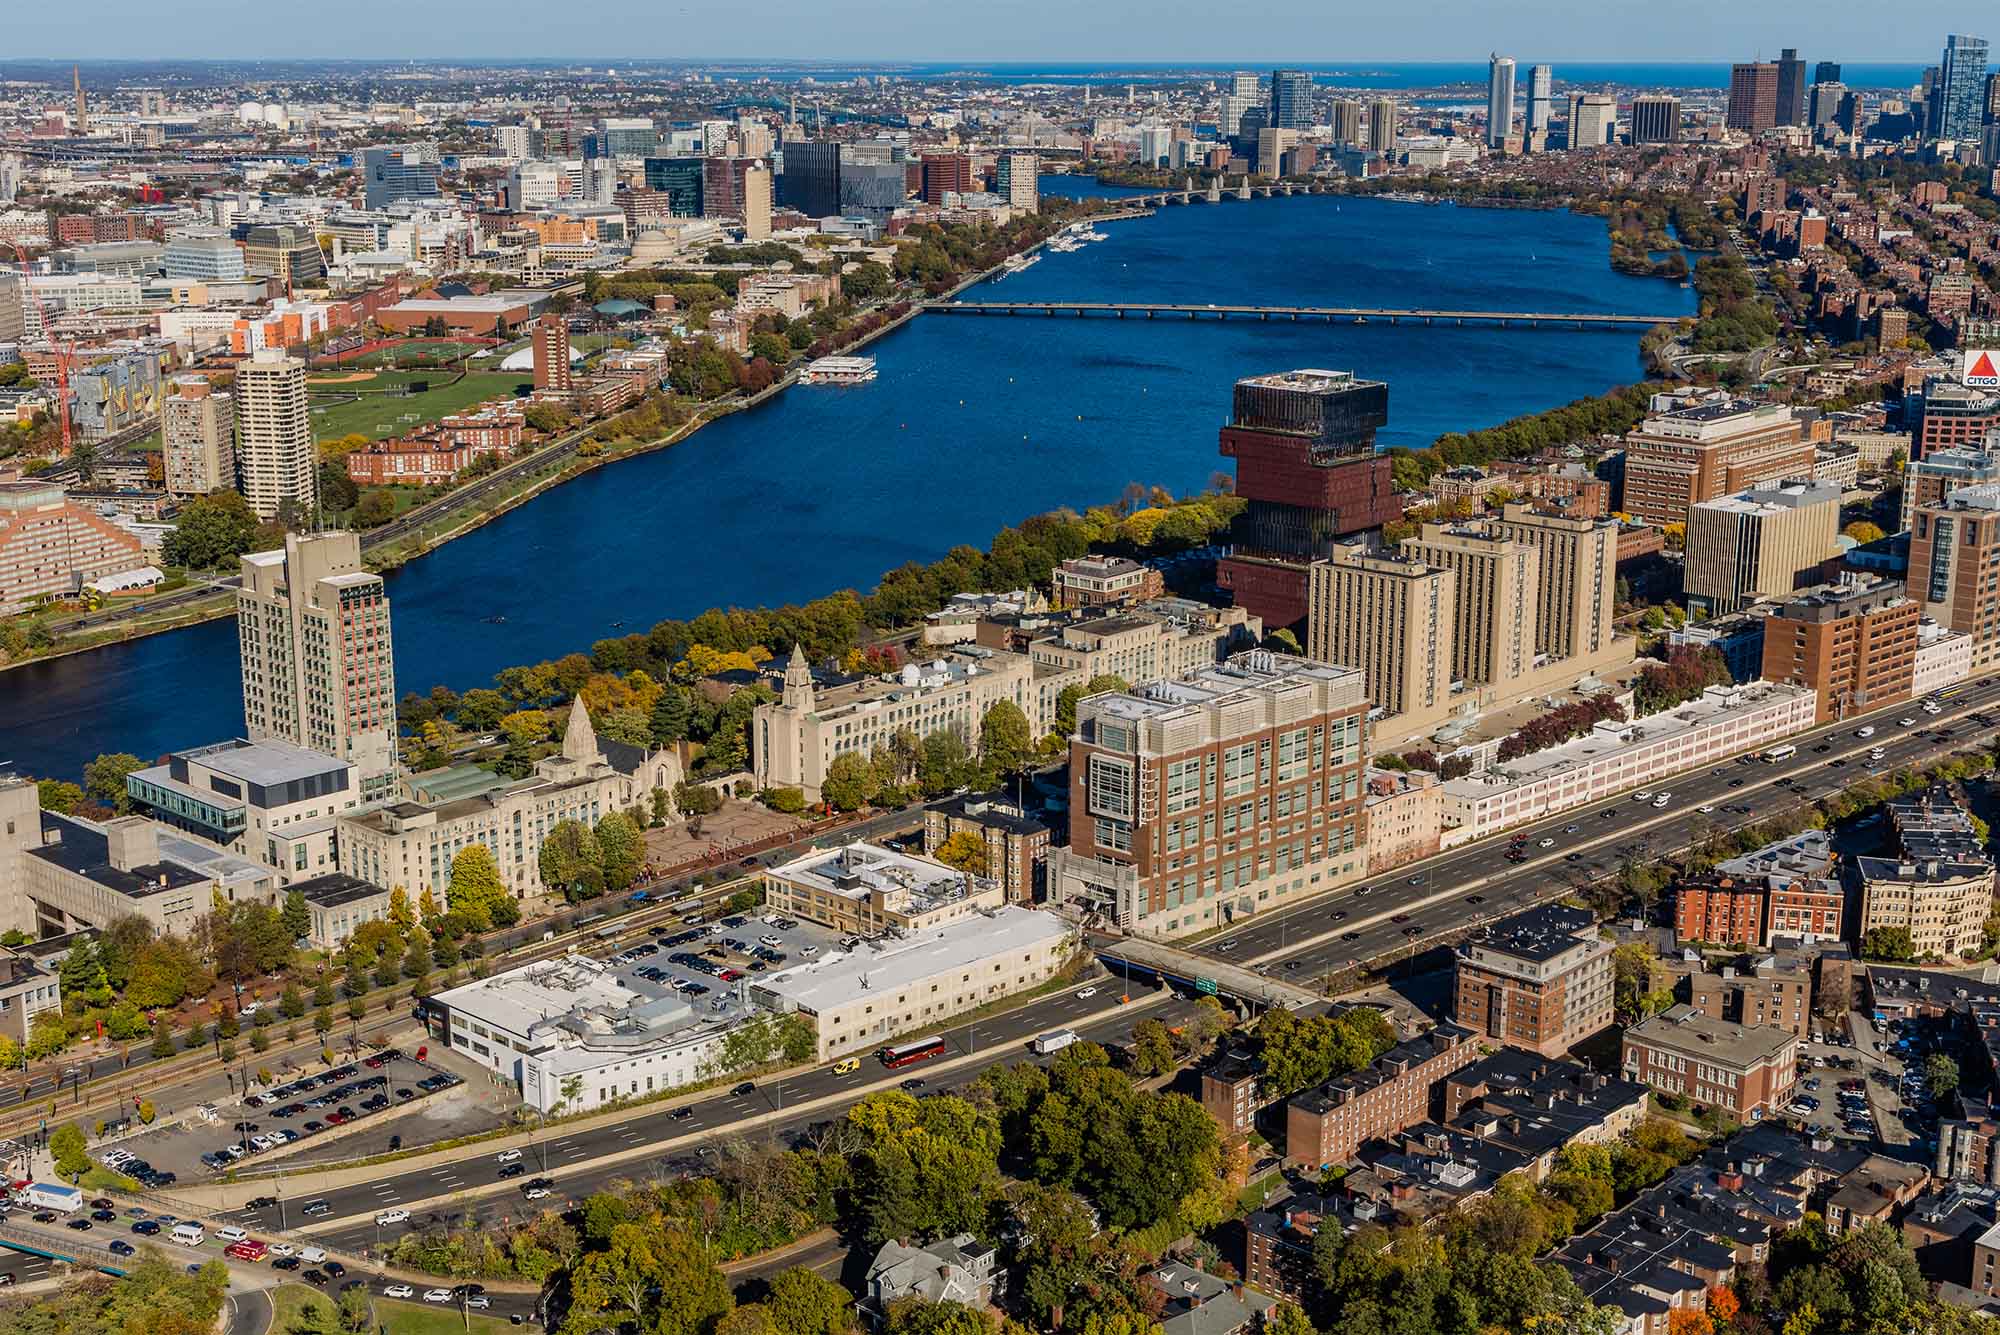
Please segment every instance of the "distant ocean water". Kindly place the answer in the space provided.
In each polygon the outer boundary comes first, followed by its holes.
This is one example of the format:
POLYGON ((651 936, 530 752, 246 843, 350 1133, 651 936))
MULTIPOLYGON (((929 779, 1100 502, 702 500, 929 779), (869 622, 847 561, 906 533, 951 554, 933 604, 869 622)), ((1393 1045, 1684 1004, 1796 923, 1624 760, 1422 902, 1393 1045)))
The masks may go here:
MULTIPOLYGON (((1088 62, 986 63, 918 62, 879 66, 743 66, 775 80, 838 80, 880 75, 931 80, 955 77, 1004 84, 1092 84, 1108 91, 1116 85, 1222 78, 1234 69, 1255 69, 1268 76, 1269 63, 1206 64, 1182 62, 1088 62)), ((1730 63, 1551 62, 1556 83, 1627 89, 1727 89, 1730 63)), ((1449 84, 1485 85, 1486 62, 1399 63, 1358 61, 1354 62, 1281 62, 1288 67, 1309 70, 1317 84, 1340 87, 1395 89, 1428 88, 1449 84)), ((1851 88, 1904 88, 1921 81, 1924 63, 1854 63, 1842 63, 1843 81, 1851 88)), ((1524 53, 1518 60, 1517 87, 1525 87, 1527 67, 1535 62, 1524 53)))

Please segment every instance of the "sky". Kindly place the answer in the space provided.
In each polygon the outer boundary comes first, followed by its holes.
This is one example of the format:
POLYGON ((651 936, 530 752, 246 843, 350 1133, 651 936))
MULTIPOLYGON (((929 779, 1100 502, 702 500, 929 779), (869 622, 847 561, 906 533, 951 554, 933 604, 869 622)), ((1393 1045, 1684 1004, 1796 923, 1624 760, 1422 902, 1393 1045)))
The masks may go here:
POLYGON ((325 6, 293 0, 94 0, 77 6, 9 0, 22 8, 6 24, 7 55, 51 59, 567 58, 945 61, 1183 61, 1208 63, 1469 61, 1496 50, 1525 61, 1708 62, 1775 57, 1781 45, 1797 46, 1805 60, 1934 61, 1948 31, 2000 37, 1993 4, 1938 0, 1907 6, 1872 0, 1765 1, 1681 0, 1670 6, 1620 0, 1428 0, 1415 5, 1349 0, 996 0, 969 4, 935 0, 735 0, 590 0, 574 8, 541 0, 351 0, 325 6))

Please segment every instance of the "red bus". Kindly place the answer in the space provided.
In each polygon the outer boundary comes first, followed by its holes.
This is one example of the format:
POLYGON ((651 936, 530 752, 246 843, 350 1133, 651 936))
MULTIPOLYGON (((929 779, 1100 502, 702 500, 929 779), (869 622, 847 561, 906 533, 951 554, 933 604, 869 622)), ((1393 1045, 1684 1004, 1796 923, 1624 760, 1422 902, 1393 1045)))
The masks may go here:
POLYGON ((942 1054, 946 1051, 946 1045, 942 1037, 932 1037, 905 1045, 886 1047, 880 1052, 880 1059, 886 1068, 897 1069, 921 1062, 942 1054))

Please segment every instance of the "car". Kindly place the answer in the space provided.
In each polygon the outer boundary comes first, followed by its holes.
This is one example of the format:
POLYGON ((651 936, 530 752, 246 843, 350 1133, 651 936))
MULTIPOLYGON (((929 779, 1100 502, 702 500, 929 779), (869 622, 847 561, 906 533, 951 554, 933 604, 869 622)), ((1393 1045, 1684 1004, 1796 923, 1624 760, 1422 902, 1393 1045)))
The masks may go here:
POLYGON ((1613 819, 1617 818, 1618 812, 1614 809, 1607 809, 1599 813, 1601 819, 1613 819))
POLYGON ((1696 809, 1699 814, 1712 814, 1716 809, 1714 805, 1710 804, 1702 804, 1696 809))
POLYGON ((1349 915, 1343 910, 1337 910, 1331 916, 1332 921, 1342 921, 1349 915))
POLYGON ((538 1200, 547 1198, 551 1193, 547 1187, 528 1186, 523 1193, 524 1197, 529 1200, 538 1200))
POLYGON ((735 1086, 731 1092, 733 1097, 743 1097, 755 1092, 756 1086, 753 1081, 744 1081, 735 1086))
POLYGON ((78 1231, 89 1231, 94 1227, 92 1222, 87 1219, 74 1219, 66 1222, 66 1227, 78 1231))
POLYGON ((1478 894, 1473 894, 1465 897, 1465 902, 1472 904, 1479 904, 1485 902, 1485 896, 1478 894))
POLYGON ((496 1157, 497 1162, 505 1164, 518 1162, 523 1157, 521 1149, 512 1148, 500 1152, 496 1157))
POLYGON ((346 1267, 339 1261, 330 1260, 323 1263, 323 1268, 330 1277, 339 1278, 346 1274, 346 1267))
POLYGON ((1372 893, 1372 887, 1363 885, 1357 888, 1353 893, 1358 897, 1364 897, 1372 893))
POLYGON ((507 1180, 525 1175, 526 1170, 525 1165, 518 1163, 512 1163, 501 1166, 497 1175, 499 1180, 507 1180))
POLYGON ((477 1310, 485 1310, 491 1308, 491 1299, 484 1295, 471 1295, 465 1301, 467 1307, 477 1310))
POLYGON ((671 1115, 674 1120, 686 1120, 694 1116, 695 1110, 689 1106, 682 1106, 673 1110, 671 1115))
POLYGON ((405 1087, 394 1090, 396 1099, 406 1101, 415 1098, 414 1090, 405 1087))
POLYGON ((1422 935, 1422 928, 1413 925, 1403 929, 1403 935, 1410 937, 1416 937, 1422 935))
POLYGON ((411 1285, 403 1283, 393 1283, 384 1288, 383 1293, 385 1297, 403 1299, 412 1297, 415 1291, 411 1285))
POLYGON ((451 1301, 453 1295, 448 1289, 440 1288, 433 1288, 423 1293, 423 1301, 431 1303, 442 1303, 451 1301))
POLYGON ((1649 790, 1641 790, 1633 794, 1632 800, 1638 802, 1643 802, 1651 800, 1653 795, 1649 790))
POLYGON ((322 1199, 314 1199, 306 1202, 302 1208, 303 1213, 309 1217, 318 1217, 330 1214, 332 1210, 331 1204, 322 1199))
POLYGON ((1349 931, 1341 934, 1341 939, 1345 941, 1355 941, 1361 938, 1358 932, 1349 931))
POLYGON ((1086 1000, 1093 998, 1097 994, 1098 988, 1091 986, 1079 990, 1075 995, 1077 999, 1086 1000))
POLYGON ((1815 753, 1823 754, 1829 752, 1831 748, 1830 744, 1822 743, 1812 748, 1815 753))
POLYGON ((1898 726, 1906 728, 1914 726, 1916 721, 1913 717, 1905 717, 1898 720, 1898 726))
POLYGON ((401 1208, 394 1208, 377 1214, 375 1218, 376 1225, 385 1226, 408 1221, 410 1217, 409 1210, 401 1208))
POLYGON ((136 1251, 132 1244, 121 1239, 114 1239, 107 1244, 107 1249, 114 1254, 122 1256, 133 1256, 136 1251))
POLYGON ((226 1242, 240 1242, 246 1240, 248 1236, 247 1231, 237 1226, 230 1225, 217 1228, 217 1236, 226 1242))
POLYGON ((269 1245, 269 1250, 273 1256, 283 1257, 295 1254, 296 1249, 292 1244, 283 1242, 274 1242, 269 1245))
POLYGON ((1577 862, 1582 860, 1583 856, 1582 852, 1571 852, 1565 855, 1565 861, 1570 862, 1577 862))
POLYGON ((145 1236, 157 1235, 161 1230, 161 1226, 153 1220, 141 1220, 132 1224, 130 1231, 136 1235, 145 1236))
POLYGON ((260 1210, 275 1207, 278 1201, 272 1196, 260 1196, 253 1198, 246 1202, 245 1208, 251 1210, 260 1210))
POLYGON ((113 1222, 117 1217, 114 1211, 107 1209, 94 1210, 90 1217, 97 1222, 113 1222))
POLYGON ((36 1213, 32 1216, 34 1222, 41 1223, 50 1223, 56 1221, 56 1216, 53 1212, 44 1210, 36 1213))
POLYGON ((1426 877, 1422 875, 1408 877, 1406 883, 1413 886, 1422 885, 1426 882, 1426 877))

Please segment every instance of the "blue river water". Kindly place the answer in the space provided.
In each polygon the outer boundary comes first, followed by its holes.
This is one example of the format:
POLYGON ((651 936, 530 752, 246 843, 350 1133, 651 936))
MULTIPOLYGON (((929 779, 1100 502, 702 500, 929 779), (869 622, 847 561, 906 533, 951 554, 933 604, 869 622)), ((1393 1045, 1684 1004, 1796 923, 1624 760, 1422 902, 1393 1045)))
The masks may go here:
MULTIPOLYGON (((880 378, 856 388, 793 387, 760 408, 721 419, 676 448, 591 471, 401 569, 390 577, 398 691, 485 685, 504 666, 539 661, 713 606, 775 604, 873 584, 881 574, 1054 507, 1112 501, 1130 481, 1199 490, 1223 464, 1216 445, 1237 377, 1296 366, 1348 369, 1391 385, 1391 420, 1382 443, 1424 446, 1442 432, 1486 425, 1627 383, 1640 373, 1635 335, 1625 332, 1263 322, 926 315, 870 347, 880 378)), ((1602 220, 1556 212, 1477 210, 1319 196, 1166 208, 1153 217, 1103 224, 1108 240, 1044 259, 971 295, 1022 298, 1680 314, 1692 309, 1691 291, 1610 271, 1602 220)), ((74 777, 94 754, 122 749, 146 758, 241 731, 234 622, 224 620, 0 673, 0 762, 27 774, 74 777)), ((1049 177, 1047 189, 1099 192, 1093 181, 1049 177)))

